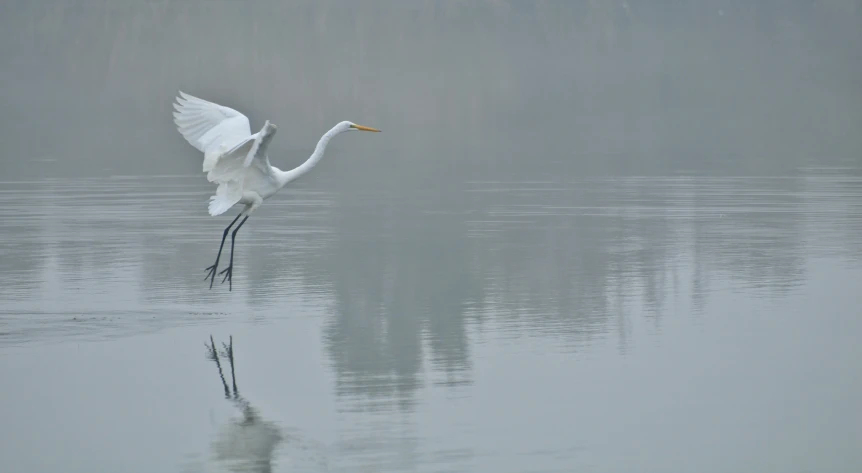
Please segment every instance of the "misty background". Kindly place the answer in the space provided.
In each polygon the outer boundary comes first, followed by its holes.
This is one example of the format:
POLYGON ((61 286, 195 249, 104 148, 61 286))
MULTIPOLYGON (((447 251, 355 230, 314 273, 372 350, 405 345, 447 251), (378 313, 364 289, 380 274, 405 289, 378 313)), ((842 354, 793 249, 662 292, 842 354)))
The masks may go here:
POLYGON ((571 1, 250 1, 5 1, 0 6, 0 257, 0 376, 16 381, 0 397, 0 470, 172 471, 211 437, 206 411, 221 403, 215 367, 200 355, 202 339, 235 337, 242 390, 266 418, 327 446, 308 469, 338 471, 628 471, 855 471, 859 463, 861 378, 852 374, 861 330, 856 299, 862 268, 862 6, 859 0, 571 1), (202 155, 183 140, 172 121, 172 102, 178 90, 237 109, 249 117, 254 132, 268 119, 280 127, 268 151, 273 165, 289 170, 307 159, 322 133, 343 119, 384 130, 379 134, 352 133, 333 139, 319 167, 266 202, 238 233, 233 290, 202 282, 230 216, 209 217, 205 207, 213 190, 201 172, 202 155), (119 424, 134 433, 112 434, 119 424))
POLYGON ((707 169, 733 169, 736 174, 759 173, 861 156, 862 93, 860 1, 534 1, 292 1, 288 2, 86 1, 4 2, 2 7, 4 154, 30 159, 3 159, 3 175, 71 176, 199 172, 198 156, 184 146, 171 121, 171 102, 178 89, 242 110, 257 130, 267 118, 281 126, 272 154, 276 166, 293 167, 307 157, 320 135, 342 118, 379 127, 388 133, 382 139, 335 143, 352 154, 299 186, 332 177, 332 189, 380 187, 407 189, 432 177, 444 188, 506 166, 527 174, 550 161, 566 161, 564 170, 574 173, 633 171, 689 173, 707 169), (63 157, 48 169, 31 164, 40 157, 63 157), (51 131, 38 140, 29 139, 36 130, 51 131))

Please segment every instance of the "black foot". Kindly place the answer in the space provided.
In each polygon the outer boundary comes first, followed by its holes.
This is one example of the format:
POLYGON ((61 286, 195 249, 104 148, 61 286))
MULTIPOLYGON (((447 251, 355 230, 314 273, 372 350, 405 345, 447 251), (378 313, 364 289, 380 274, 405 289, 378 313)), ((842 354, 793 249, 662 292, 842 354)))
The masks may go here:
POLYGON ((214 278, 216 274, 218 263, 218 259, 214 264, 210 266, 205 269, 208 273, 204 280, 210 279, 211 283, 210 284, 210 288, 211 290, 214 280, 214 278))
POLYGON ((230 264, 227 268, 218 273, 220 275, 224 274, 225 275, 222 281, 222 283, 224 283, 226 279, 229 283, 229 291, 232 291, 232 264, 230 264))

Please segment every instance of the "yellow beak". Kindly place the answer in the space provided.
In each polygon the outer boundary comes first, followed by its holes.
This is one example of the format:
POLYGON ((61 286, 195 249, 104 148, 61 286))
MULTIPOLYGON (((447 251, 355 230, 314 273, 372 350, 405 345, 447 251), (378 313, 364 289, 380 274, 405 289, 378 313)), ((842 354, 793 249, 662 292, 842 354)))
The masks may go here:
POLYGON ((381 130, 370 127, 359 125, 354 124, 349 126, 352 128, 358 129, 356 130, 375 132, 380 132, 381 130))

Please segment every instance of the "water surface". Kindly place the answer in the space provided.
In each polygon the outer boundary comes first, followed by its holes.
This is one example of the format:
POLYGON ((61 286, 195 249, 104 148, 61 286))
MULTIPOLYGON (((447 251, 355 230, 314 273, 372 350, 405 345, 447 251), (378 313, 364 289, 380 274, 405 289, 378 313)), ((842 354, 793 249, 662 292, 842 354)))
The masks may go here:
POLYGON ((465 205, 410 209, 382 192, 364 192, 340 201, 322 190, 292 190, 273 200, 239 233, 234 291, 202 282, 203 269, 215 255, 222 221, 203 216, 201 200, 208 188, 195 176, 4 183, 3 362, 4 379, 16 380, 5 388, 3 443, 8 471, 207 470, 220 431, 242 412, 224 397, 215 364, 207 360, 204 344, 213 333, 218 344, 234 336, 239 390, 262 418, 288 433, 271 455, 275 470, 342 471, 624 471, 636 464, 652 471, 755 471, 845 471, 858 461, 860 379, 844 368, 860 355, 854 293, 861 274, 862 176, 848 169, 809 169, 799 175, 746 178, 621 176, 589 179, 477 180, 465 184, 465 205))
POLYGON ((849 473, 862 470, 862 378, 857 374, 862 330, 857 293, 862 276, 862 120, 860 18, 850 2, 721 2, 720 13, 705 1, 684 9, 662 2, 200 2, 6 2, 0 9, 0 144, 0 472, 316 471, 347 472, 663 472, 849 473), (201 155, 182 140, 170 120, 170 104, 178 89, 243 110, 257 129, 268 118, 279 125, 270 160, 284 169, 299 165, 325 130, 344 119, 383 129, 383 133, 338 136, 314 172, 266 202, 238 233, 233 289, 203 280, 231 214, 212 219, 205 211, 211 188, 200 171, 201 155), (232 342, 234 359, 209 352, 210 336, 219 352, 232 342))

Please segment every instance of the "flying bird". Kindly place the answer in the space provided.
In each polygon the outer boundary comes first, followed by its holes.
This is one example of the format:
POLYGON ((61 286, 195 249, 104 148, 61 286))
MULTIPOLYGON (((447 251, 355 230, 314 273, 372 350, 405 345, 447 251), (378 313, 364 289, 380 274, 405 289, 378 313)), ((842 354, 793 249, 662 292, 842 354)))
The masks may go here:
POLYGON ((268 147, 277 130, 276 125, 267 120, 259 132, 252 134, 248 118, 243 114, 231 108, 207 101, 180 91, 175 103, 173 116, 179 132, 189 144, 204 153, 203 170, 209 182, 217 184, 215 195, 211 196, 208 209, 210 215, 219 216, 237 204, 244 204, 243 208, 233 221, 225 228, 215 263, 205 269, 212 288, 215 276, 224 274, 222 282, 228 281, 232 291, 233 251, 236 234, 252 213, 268 198, 275 194, 286 185, 310 171, 321 159, 330 140, 337 135, 349 131, 362 131, 379 132, 380 130, 346 121, 338 123, 321 137, 310 157, 302 165, 285 172, 271 165, 267 153, 268 147), (219 261, 227 234, 240 217, 244 217, 231 234, 231 255, 228 267, 217 273, 219 261))

